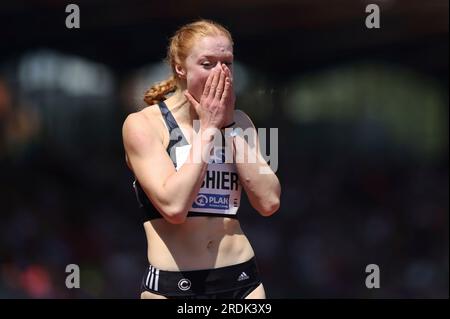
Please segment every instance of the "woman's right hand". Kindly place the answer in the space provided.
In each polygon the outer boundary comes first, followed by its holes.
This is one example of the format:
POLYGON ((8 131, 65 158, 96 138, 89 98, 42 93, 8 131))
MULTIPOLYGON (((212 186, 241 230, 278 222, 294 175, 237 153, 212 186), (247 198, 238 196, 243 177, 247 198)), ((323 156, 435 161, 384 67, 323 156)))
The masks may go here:
POLYGON ((229 120, 229 114, 234 110, 234 103, 229 102, 234 101, 233 97, 232 82, 229 76, 231 72, 225 72, 220 61, 211 71, 207 79, 200 101, 198 101, 186 90, 184 93, 189 102, 193 105, 199 117, 201 130, 211 128, 219 129, 228 124, 226 121, 229 120))

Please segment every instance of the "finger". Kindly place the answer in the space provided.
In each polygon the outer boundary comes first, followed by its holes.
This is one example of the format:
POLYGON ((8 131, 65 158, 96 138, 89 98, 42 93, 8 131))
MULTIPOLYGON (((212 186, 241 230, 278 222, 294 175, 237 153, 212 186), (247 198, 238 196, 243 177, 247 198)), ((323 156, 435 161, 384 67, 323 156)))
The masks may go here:
POLYGON ((229 67, 225 65, 224 66, 224 71, 226 72, 226 76, 228 76, 231 82, 232 83, 233 83, 233 79, 231 71, 229 67))
POLYGON ((203 97, 208 97, 211 86, 211 84, 214 74, 214 72, 210 72, 206 81, 205 86, 203 92, 203 97))
POLYGON ((214 73, 210 88, 209 95, 208 95, 211 99, 214 98, 215 92, 218 84, 220 73, 220 69, 216 66, 213 71, 214 73))
POLYGON ((223 92, 224 91, 225 77, 225 73, 221 68, 220 73, 219 80, 215 95, 215 99, 220 100, 223 92))
POLYGON ((233 84, 233 77, 230 69, 226 66, 225 67, 226 73, 226 77, 229 79, 230 83, 230 90, 232 94, 234 89, 233 84))
POLYGON ((233 86, 233 79, 230 69, 226 66, 225 65, 226 71, 226 78, 228 78, 229 84, 229 89, 231 93, 232 93, 234 89, 233 86))
POLYGON ((220 100, 222 104, 226 102, 228 100, 232 93, 231 90, 231 82, 229 78, 230 77, 226 77, 224 86, 224 90, 222 96, 220 100))

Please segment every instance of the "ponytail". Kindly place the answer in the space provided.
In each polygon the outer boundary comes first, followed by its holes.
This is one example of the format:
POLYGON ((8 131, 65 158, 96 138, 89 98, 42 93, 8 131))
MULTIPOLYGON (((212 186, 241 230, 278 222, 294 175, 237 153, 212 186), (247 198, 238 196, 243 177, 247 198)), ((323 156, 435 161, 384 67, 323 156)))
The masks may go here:
POLYGON ((162 101, 166 99, 166 95, 175 91, 177 87, 176 81, 173 75, 170 78, 164 81, 158 83, 150 87, 146 92, 144 96, 144 101, 145 101, 147 105, 152 105, 162 101))

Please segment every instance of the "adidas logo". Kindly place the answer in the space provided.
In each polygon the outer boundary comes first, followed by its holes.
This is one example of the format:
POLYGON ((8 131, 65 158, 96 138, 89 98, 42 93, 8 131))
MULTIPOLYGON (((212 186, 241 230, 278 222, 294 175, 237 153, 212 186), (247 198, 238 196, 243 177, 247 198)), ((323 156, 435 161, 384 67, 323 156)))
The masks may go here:
POLYGON ((244 272, 242 272, 239 276, 237 280, 237 281, 241 281, 249 279, 249 276, 244 272))

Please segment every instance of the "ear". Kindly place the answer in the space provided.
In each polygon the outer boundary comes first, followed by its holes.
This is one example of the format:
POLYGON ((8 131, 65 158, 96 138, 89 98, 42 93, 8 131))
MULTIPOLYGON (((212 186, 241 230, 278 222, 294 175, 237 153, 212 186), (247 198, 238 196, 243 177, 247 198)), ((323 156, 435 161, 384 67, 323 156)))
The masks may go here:
POLYGON ((177 74, 178 77, 184 79, 186 76, 186 72, 185 70, 181 65, 177 64, 175 66, 175 70, 177 74))

